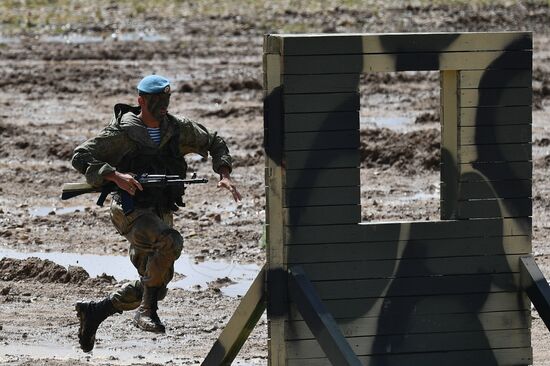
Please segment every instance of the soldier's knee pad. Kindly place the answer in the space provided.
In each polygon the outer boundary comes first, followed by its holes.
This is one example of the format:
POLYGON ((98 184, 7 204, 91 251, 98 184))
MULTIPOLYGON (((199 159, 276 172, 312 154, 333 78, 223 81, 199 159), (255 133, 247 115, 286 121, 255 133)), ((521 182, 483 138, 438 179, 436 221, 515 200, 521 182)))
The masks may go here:
POLYGON ((167 255, 175 259, 179 258, 183 248, 183 239, 180 233, 173 229, 166 229, 161 235, 160 241, 163 243, 161 245, 163 254, 167 255))

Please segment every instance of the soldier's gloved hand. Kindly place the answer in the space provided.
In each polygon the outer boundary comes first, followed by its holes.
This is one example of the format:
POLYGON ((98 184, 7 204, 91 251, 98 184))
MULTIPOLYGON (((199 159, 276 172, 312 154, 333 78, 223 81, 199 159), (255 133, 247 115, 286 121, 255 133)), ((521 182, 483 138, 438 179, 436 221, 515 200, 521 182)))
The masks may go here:
POLYGON ((224 188, 230 191, 236 203, 242 200, 242 197, 235 185, 230 176, 229 169, 225 167, 221 167, 223 168, 220 168, 220 180, 217 185, 218 188, 224 188))
POLYGON ((121 173, 116 171, 102 176, 106 180, 114 182, 119 188, 127 192, 131 195, 135 195, 136 189, 143 191, 142 185, 135 179, 133 175, 126 173, 121 173))

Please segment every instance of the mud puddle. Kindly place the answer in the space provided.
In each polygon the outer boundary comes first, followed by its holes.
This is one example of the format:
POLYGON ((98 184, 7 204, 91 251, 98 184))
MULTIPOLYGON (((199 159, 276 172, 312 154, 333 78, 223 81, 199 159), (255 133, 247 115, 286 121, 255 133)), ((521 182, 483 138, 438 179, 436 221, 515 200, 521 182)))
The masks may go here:
MULTIPOLYGON (((257 264, 243 264, 231 261, 205 261, 197 262, 192 256, 183 255, 175 262, 175 279, 169 284, 169 288, 180 288, 192 291, 198 291, 209 287, 218 288, 223 295, 235 297, 244 295, 261 269, 257 264)), ((0 259, 5 257, 23 260, 32 257, 51 261, 65 267, 74 266, 80 266, 93 278, 105 274, 112 276, 118 281, 135 280, 139 278, 128 257, 124 256, 117 256, 51 252, 36 252, 24 253, 6 249, 0 249, 0 259)))
POLYGON ((169 41, 170 37, 163 35, 154 33, 134 32, 129 32, 127 33, 113 33, 108 36, 86 35, 85 34, 73 33, 65 35, 50 35, 41 37, 40 41, 44 42, 55 43, 80 44, 100 43, 106 41, 111 41, 132 42, 136 41, 153 42, 158 42, 169 41))
POLYGON ((388 117, 360 117, 360 125, 365 126, 371 126, 381 128, 383 127, 393 129, 399 129, 404 128, 410 125, 414 124, 414 119, 401 116, 392 116, 388 117))

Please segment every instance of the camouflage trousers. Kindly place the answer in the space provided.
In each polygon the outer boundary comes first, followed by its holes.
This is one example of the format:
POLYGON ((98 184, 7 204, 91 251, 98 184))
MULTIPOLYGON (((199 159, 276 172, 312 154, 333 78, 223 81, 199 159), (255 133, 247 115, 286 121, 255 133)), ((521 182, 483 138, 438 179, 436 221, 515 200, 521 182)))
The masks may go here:
POLYGON ((114 307, 118 310, 124 311, 136 309, 140 305, 143 293, 143 286, 152 287, 162 287, 157 300, 162 300, 167 292, 167 285, 173 277, 175 260, 180 256, 183 246, 183 239, 179 232, 173 229, 173 218, 171 212, 161 212, 154 208, 136 208, 132 213, 125 215, 120 205, 114 201, 111 205, 111 220, 118 232, 126 238, 130 243, 129 253, 131 261, 140 275, 140 280, 127 283, 110 295, 114 307))

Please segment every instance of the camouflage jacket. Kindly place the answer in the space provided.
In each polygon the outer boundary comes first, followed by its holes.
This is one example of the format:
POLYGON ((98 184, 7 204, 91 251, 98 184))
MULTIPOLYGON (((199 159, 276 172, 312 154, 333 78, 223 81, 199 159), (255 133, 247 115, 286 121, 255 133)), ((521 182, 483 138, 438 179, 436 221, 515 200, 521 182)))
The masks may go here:
POLYGON ((88 183, 95 186, 99 186, 105 183, 102 176, 116 170, 121 172, 134 173, 178 174, 185 177, 187 166, 184 156, 189 153, 196 153, 206 158, 210 152, 212 158, 213 170, 218 173, 221 166, 227 166, 231 171, 232 161, 225 141, 215 133, 209 132, 204 126, 186 118, 179 119, 169 114, 160 125, 161 141, 158 146, 152 141, 143 122, 137 116, 140 111, 139 107, 133 107, 123 104, 117 104, 114 109, 115 113, 110 123, 95 137, 85 142, 76 148, 72 160, 72 165, 85 176, 88 183))

